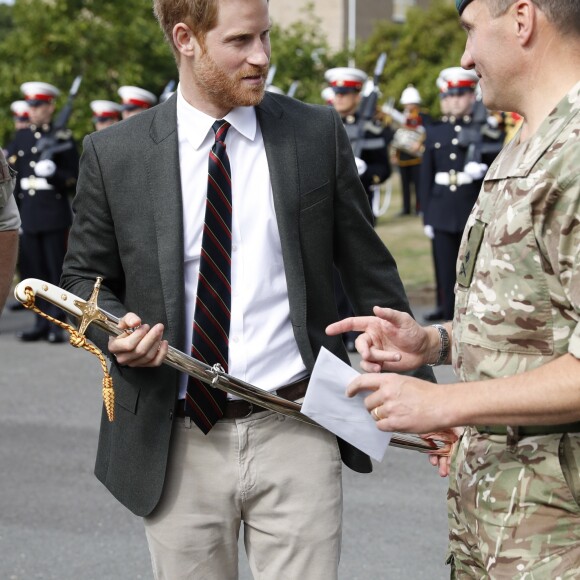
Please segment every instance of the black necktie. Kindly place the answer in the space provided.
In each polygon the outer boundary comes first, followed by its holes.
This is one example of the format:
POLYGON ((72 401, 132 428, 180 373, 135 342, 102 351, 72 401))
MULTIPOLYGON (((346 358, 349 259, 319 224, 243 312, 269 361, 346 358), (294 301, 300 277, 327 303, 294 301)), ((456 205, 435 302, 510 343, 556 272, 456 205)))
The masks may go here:
MULTIPOLYGON (((230 125, 227 121, 219 120, 213 124, 212 128, 215 133, 215 142, 209 154, 207 199, 201 250, 199 274, 194 319, 192 346, 192 356, 211 366, 218 363, 227 373, 231 298, 231 241, 232 207, 230 164, 226 151, 225 138, 230 125)), ((196 379, 189 377, 185 405, 186 413, 204 433, 208 433, 213 426, 223 415, 227 397, 225 392, 211 387, 196 379)))

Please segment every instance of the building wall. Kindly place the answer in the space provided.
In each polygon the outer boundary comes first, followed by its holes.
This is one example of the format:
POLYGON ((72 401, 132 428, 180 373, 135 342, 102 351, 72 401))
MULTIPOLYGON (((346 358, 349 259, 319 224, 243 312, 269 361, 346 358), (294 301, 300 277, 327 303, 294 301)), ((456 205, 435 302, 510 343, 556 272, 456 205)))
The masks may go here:
POLYGON ((387 20, 392 19, 394 8, 397 0, 357 0, 357 12, 356 17, 357 21, 356 32, 357 39, 367 38, 372 32, 377 20, 387 20))
MULTIPOLYGON (((272 22, 279 25, 284 28, 296 21, 305 20, 306 16, 304 10, 307 5, 312 3, 314 7, 314 14, 321 20, 321 32, 327 39, 330 46, 333 50, 338 50, 342 48, 344 43, 346 27, 346 15, 344 9, 347 0, 270 0, 270 13, 272 22)), ((369 0, 374 3, 376 0, 369 0)))
MULTIPOLYGON (((313 5, 315 15, 321 20, 321 31, 326 37, 330 46, 334 50, 340 50, 348 46, 348 30, 349 0, 275 0, 270 0, 270 13, 273 21, 284 28, 293 22, 306 19, 304 9, 309 3, 313 5)), ((371 33, 377 20, 386 20, 402 21, 406 10, 414 5, 426 9, 430 4, 432 0, 350 0, 356 3, 356 39, 366 39, 371 33)))

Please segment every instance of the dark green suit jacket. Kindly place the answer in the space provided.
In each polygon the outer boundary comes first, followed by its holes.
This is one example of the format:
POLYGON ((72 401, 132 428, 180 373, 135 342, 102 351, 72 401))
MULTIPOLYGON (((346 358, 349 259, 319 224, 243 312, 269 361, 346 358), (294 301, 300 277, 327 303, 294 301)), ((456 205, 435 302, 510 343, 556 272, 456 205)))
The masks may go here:
MULTIPOLYGON (((410 311, 395 262, 373 229, 368 200, 359 180, 350 145, 341 121, 332 108, 308 105, 286 97, 268 93, 256 110, 266 149, 288 287, 291 320, 296 341, 306 367, 311 370, 321 346, 348 362, 341 338, 325 336, 325 326, 338 319, 333 286, 333 262, 338 267, 347 293, 357 314, 371 314, 374 304, 410 311)), ((105 277, 99 300, 102 308, 121 317, 127 311, 137 312, 145 323, 164 323, 169 343, 180 348, 185 337, 182 206, 177 133, 176 96, 163 104, 85 138, 74 208, 75 213, 62 280, 63 287, 85 299, 90 295, 96 276, 105 277)), ((103 415, 95 474, 121 502, 137 515, 147 515, 157 506, 163 487, 178 387, 178 372, 166 366, 158 368, 120 368, 113 360, 111 372, 116 392, 116 420, 110 424, 103 415)), ((371 459, 345 442, 339 441, 344 464, 359 472, 371 472, 371 459)), ((90 336, 106 353, 106 338, 94 330, 90 336)), ((418 375, 433 380, 431 370, 421 369, 418 375)))

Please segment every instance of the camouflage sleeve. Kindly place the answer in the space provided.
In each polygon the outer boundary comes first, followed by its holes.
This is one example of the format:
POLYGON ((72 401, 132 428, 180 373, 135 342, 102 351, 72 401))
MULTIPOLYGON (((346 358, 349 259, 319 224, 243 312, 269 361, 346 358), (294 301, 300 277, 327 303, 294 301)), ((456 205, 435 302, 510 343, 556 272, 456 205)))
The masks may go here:
POLYGON ((13 196, 11 195, 7 201, 5 206, 0 208, 0 231, 11 231, 18 230, 21 224, 19 214, 18 208, 13 196))
MULTIPOLYGON (((567 175, 571 177, 562 183, 559 194, 555 197, 553 205, 547 215, 543 230, 542 241, 549 258, 550 263, 561 287, 561 306, 566 312, 562 312, 563 317, 569 317, 573 320, 580 321, 580 255, 578 248, 580 248, 580 175, 577 168, 567 175)), ((580 322, 572 329, 569 339, 568 352, 580 360, 580 322)))

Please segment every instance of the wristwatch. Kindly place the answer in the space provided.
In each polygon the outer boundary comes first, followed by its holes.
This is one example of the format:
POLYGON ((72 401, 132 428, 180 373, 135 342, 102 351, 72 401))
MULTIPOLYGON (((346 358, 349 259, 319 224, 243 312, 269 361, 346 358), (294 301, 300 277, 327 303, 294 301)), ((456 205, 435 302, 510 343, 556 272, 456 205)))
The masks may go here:
POLYGON ((439 355, 437 361, 433 363, 428 363, 428 366, 434 367, 435 366, 439 366, 445 363, 449 355, 450 345, 450 340, 449 335, 445 327, 440 324, 434 324, 433 327, 437 329, 440 339, 440 346, 439 355))

